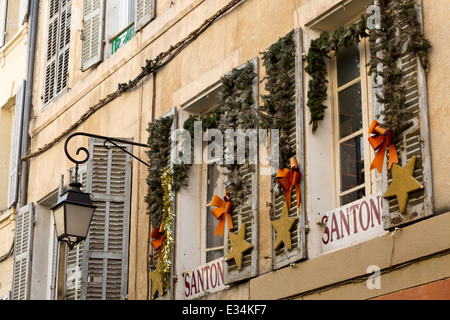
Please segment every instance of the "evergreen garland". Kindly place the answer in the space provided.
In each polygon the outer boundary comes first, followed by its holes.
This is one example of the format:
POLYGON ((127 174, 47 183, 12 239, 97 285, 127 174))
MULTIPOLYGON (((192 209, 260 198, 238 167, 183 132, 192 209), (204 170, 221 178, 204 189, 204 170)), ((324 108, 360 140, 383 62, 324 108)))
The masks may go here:
POLYGON ((148 176, 146 180, 148 185, 148 192, 145 198, 145 201, 148 205, 148 212, 153 227, 160 228, 163 212, 163 191, 161 178, 162 170, 169 166, 171 146, 171 131, 173 119, 173 115, 168 117, 163 117, 148 125, 148 129, 147 130, 149 134, 148 140, 149 150, 147 153, 149 157, 149 169, 148 176))
POLYGON ((310 122, 313 126, 312 131, 315 132, 318 127, 319 121, 323 120, 325 116, 325 110, 328 108, 323 104, 327 97, 327 68, 325 58, 329 58, 329 53, 337 50, 342 47, 350 47, 355 43, 359 43, 360 38, 367 37, 366 28, 366 16, 362 15, 360 20, 345 28, 341 26, 334 31, 332 36, 330 37, 329 33, 325 31, 321 33, 320 37, 311 41, 310 49, 306 57, 307 63, 305 70, 311 77, 309 84, 307 105, 311 113, 311 120, 310 122))
MULTIPOLYGON (((255 128, 258 121, 258 115, 254 106, 255 102, 253 96, 253 81, 256 76, 253 64, 249 62, 242 68, 235 68, 228 74, 221 78, 223 88, 220 94, 218 105, 210 114, 200 117, 192 115, 184 122, 183 128, 191 133, 191 142, 193 145, 194 135, 194 121, 201 121, 203 131, 210 129, 217 129, 221 131, 225 140, 225 130, 230 129, 240 129, 244 130, 255 128)), ((227 178, 225 184, 225 188, 230 195, 234 206, 236 207, 244 203, 248 195, 251 191, 251 186, 243 178, 245 172, 249 167, 248 150, 246 147, 246 165, 232 164, 224 164, 221 166, 225 167, 224 174, 227 178)), ((236 142, 235 144, 235 162, 236 160, 236 142)), ((187 170, 191 165, 186 165, 187 170)))
MULTIPOLYGON (((257 110, 254 106, 255 103, 253 95, 253 81, 256 76, 253 64, 249 61, 242 69, 233 69, 231 73, 226 75, 221 79, 223 88, 218 105, 219 110, 217 111, 220 116, 217 123, 217 128, 223 132, 227 129, 239 129, 246 130, 255 128, 258 122, 258 117, 257 110)), ((248 148, 245 148, 246 152, 246 160, 244 165, 237 164, 236 150, 237 150, 235 141, 235 151, 234 164, 223 164, 224 169, 224 174, 226 178, 225 187, 230 196, 233 206, 237 207, 245 203, 246 198, 251 194, 251 185, 248 180, 243 178, 250 167, 251 170, 253 165, 249 165, 248 148)))
POLYGON ((296 46, 294 38, 294 31, 291 31, 285 36, 279 39, 275 44, 271 45, 267 51, 262 53, 263 64, 266 68, 267 80, 264 88, 270 93, 261 96, 264 103, 259 109, 260 128, 265 129, 278 129, 280 133, 279 156, 279 167, 288 167, 290 158, 295 156, 295 149, 291 148, 289 141, 288 130, 290 116, 295 109, 295 102, 292 98, 295 94, 294 83, 295 79, 289 76, 289 72, 295 69, 295 64, 296 46))
POLYGON ((380 87, 380 92, 377 96, 378 102, 385 105, 382 112, 383 120, 383 126, 393 131, 394 143, 411 124, 408 121, 409 114, 405 107, 405 97, 404 74, 397 64, 398 58, 406 52, 418 58, 425 71, 429 71, 429 63, 427 53, 432 44, 424 38, 417 16, 414 0, 379 0, 382 28, 378 30, 372 30, 367 34, 367 21, 368 15, 362 15, 359 21, 346 28, 341 27, 336 30, 331 37, 327 32, 322 32, 319 38, 311 41, 310 49, 307 56, 307 65, 305 69, 312 78, 309 82, 308 101, 307 105, 310 109, 313 132, 318 128, 319 121, 324 120, 326 106, 322 103, 327 99, 327 72, 325 58, 329 58, 329 53, 343 47, 347 47, 359 42, 361 38, 369 37, 371 48, 371 57, 369 63, 369 75, 381 76, 384 82, 380 87), (378 65, 382 65, 382 70, 378 71, 378 65))
POLYGON ((379 4, 382 14, 382 29, 372 31, 369 40, 371 44, 371 59, 368 65, 370 68, 369 73, 383 78, 383 83, 379 84, 380 91, 377 95, 378 102, 384 105, 382 112, 384 127, 392 129, 394 142, 398 143, 402 133, 413 124, 408 120, 412 114, 405 108, 406 97, 404 73, 398 66, 397 61, 400 57, 406 53, 418 58, 426 73, 429 69, 429 64, 427 52, 431 47, 430 42, 423 37, 420 25, 415 8, 415 1, 411 0, 380 0, 379 4), (377 68, 379 64, 383 65, 380 72, 377 68))

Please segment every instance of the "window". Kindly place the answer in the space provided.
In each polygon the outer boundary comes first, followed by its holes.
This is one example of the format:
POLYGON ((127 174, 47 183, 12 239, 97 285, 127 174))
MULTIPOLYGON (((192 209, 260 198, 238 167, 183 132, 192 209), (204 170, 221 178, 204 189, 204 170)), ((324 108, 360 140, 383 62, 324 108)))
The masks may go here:
MULTIPOLYGON (((218 234, 214 235, 219 221, 214 216, 212 213, 213 207, 207 206, 212 200, 215 194, 223 199, 224 193, 224 182, 223 167, 218 163, 218 159, 214 153, 213 157, 207 159, 202 162, 202 185, 205 191, 202 195, 202 206, 201 204, 203 219, 203 226, 205 226, 205 234, 203 238, 202 245, 204 248, 204 255, 207 263, 220 258, 224 256, 224 239, 218 234)), ((203 148, 206 148, 207 144, 205 142, 203 148)))
POLYGON ((44 105, 51 101, 67 87, 69 61, 71 22, 71 12, 72 0, 51 0, 49 4, 49 10, 46 59, 45 73, 44 92, 43 97, 44 101, 44 105))
POLYGON ((105 23, 106 45, 107 47, 105 51, 105 59, 114 54, 117 50, 128 42, 135 34, 135 27, 134 23, 135 15, 135 0, 116 0, 114 1, 107 1, 106 6, 107 14, 105 23))
POLYGON ((82 50, 82 72, 98 64, 112 55, 130 39, 134 36, 135 32, 141 29, 155 17, 155 0, 112 0, 107 2, 104 0, 84 0, 83 5, 83 30, 82 37, 83 41, 82 50))
POLYGON ((336 168, 337 194, 341 206, 362 198, 370 193, 370 174, 368 168, 369 147, 367 143, 368 134, 367 133, 369 114, 367 75, 365 68, 367 43, 363 41, 348 48, 339 48, 332 62, 334 74, 333 78, 335 123, 335 153, 337 157, 336 168))

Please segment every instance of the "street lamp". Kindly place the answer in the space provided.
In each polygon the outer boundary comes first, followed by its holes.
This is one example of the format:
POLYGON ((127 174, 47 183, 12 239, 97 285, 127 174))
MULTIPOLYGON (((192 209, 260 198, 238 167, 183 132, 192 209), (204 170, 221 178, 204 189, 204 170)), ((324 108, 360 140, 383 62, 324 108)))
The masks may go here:
POLYGON ((69 140, 78 135, 96 138, 104 140, 104 147, 108 149, 112 147, 106 144, 109 143, 148 166, 148 164, 135 156, 116 143, 135 145, 141 147, 148 147, 147 145, 125 140, 101 136, 82 132, 78 132, 70 135, 65 142, 64 149, 67 157, 76 164, 75 169, 75 180, 69 184, 69 189, 61 195, 56 205, 51 209, 53 213, 54 217, 58 241, 66 242, 71 250, 77 244, 86 239, 88 234, 90 225, 96 208, 91 199, 89 193, 81 192, 82 184, 77 181, 79 165, 87 162, 89 158, 89 151, 83 147, 78 148, 76 152, 77 156, 82 150, 87 156, 82 160, 77 160, 70 156, 67 147, 69 140))
POLYGON ((78 182, 73 182, 69 184, 69 189, 61 195, 57 204, 51 209, 53 212, 55 221, 57 237, 59 241, 63 241, 67 243, 70 249, 80 242, 86 239, 90 225, 96 206, 94 206, 88 193, 85 193, 80 190, 82 184, 78 182))

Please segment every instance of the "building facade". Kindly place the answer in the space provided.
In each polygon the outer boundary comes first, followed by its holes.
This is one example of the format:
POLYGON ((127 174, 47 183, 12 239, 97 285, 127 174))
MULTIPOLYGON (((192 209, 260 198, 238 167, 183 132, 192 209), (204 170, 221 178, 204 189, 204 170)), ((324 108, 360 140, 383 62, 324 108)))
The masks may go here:
POLYGON ((18 197, 18 167, 21 149, 21 131, 26 89, 28 50, 28 1, 10 1, 2 0, 0 4, 0 84, 2 88, 0 95, 0 123, 2 154, 0 164, 1 190, 0 203, 1 210, 0 217, 0 296, 3 299, 9 299, 12 286, 15 221, 15 210, 18 197))
MULTIPOLYGON (((160 299, 322 299, 449 298, 448 265, 450 244, 446 162, 449 152, 445 124, 450 116, 443 105, 446 99, 447 40, 441 27, 450 8, 446 1, 296 0, 141 0, 119 1, 85 0, 27 1, 28 13, 38 21, 34 34, 23 33, 23 42, 34 43, 32 60, 24 58, 21 64, 32 68, 29 109, 24 102, 24 145, 17 168, 17 193, 12 203, 6 198, 10 189, 1 191, 5 209, 0 219, 1 255, 15 238, 13 254, 0 263, 0 293, 12 299, 117 299, 143 300, 160 299), (96 207, 88 238, 71 249, 56 239, 52 208, 72 180, 82 182, 82 190, 89 193, 96 207), (230 145, 229 134, 237 136, 237 159, 227 158, 230 145), (141 162, 102 137, 121 138, 119 146, 145 162, 141 162), (65 140, 68 154, 77 159, 89 158, 77 168, 65 154, 65 140), (239 140, 249 147, 239 160, 239 140), (66 140, 72 133, 88 133, 83 135, 66 140)), ((16 143, 12 139, 14 101, 20 101, 19 79, 30 78, 25 69, 19 74, 6 56, 1 81, 8 79, 2 90, 2 134, 12 151, 16 143)), ((0 168, 5 182, 11 175, 7 157, 0 168)))

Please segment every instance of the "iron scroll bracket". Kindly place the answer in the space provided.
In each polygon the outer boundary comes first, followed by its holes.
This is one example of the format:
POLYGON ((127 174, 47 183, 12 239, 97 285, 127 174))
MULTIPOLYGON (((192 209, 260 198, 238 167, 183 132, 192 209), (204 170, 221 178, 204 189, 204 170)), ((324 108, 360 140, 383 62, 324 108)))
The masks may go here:
POLYGON ((75 163, 75 181, 79 180, 78 179, 78 171, 79 165, 86 163, 90 159, 90 154, 88 150, 84 147, 79 147, 76 151, 76 155, 80 155, 80 151, 85 153, 85 159, 77 160, 71 156, 68 150, 68 144, 71 139, 77 136, 82 136, 104 140, 103 145, 108 150, 114 147, 129 155, 140 162, 150 168, 150 165, 141 159, 134 155, 118 144, 125 144, 130 145, 147 148, 151 148, 146 144, 144 144, 131 141, 94 134, 82 132, 76 132, 67 137, 64 146, 64 150, 66 155, 69 160, 75 163))

